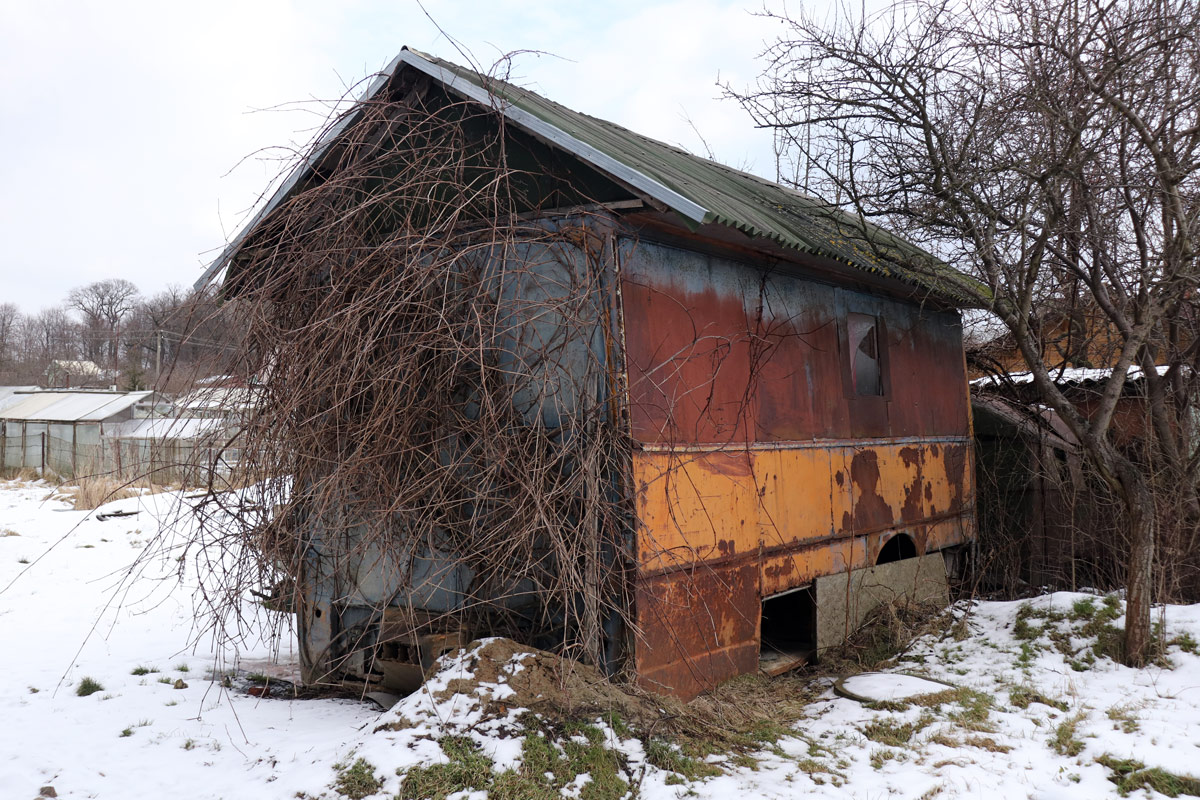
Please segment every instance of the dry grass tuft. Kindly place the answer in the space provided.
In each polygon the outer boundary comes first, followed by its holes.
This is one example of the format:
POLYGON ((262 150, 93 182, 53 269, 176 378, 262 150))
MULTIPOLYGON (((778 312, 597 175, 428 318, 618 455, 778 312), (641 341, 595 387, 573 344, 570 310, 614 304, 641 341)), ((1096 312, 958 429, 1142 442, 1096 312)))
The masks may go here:
POLYGON ((62 487, 61 495, 72 503, 77 510, 92 510, 103 504, 130 497, 138 496, 140 493, 130 482, 117 480, 104 476, 85 477, 72 485, 62 487))
POLYGON ((900 601, 881 605, 869 614, 858 631, 851 635, 844 644, 821 652, 821 673, 839 676, 880 669, 890 665, 910 647, 915 640, 927 634, 954 632, 952 610, 938 604, 919 604, 900 601))
POLYGON ((730 680, 683 706, 669 709, 672 713, 662 724, 673 734, 683 740, 701 744, 700 751, 756 750, 788 734, 795 723, 806 715, 807 708, 819 695, 822 689, 807 675, 787 675, 771 678, 756 674, 748 674, 730 680))
POLYGON ((0 480, 26 483, 38 481, 41 476, 39 476, 36 469, 28 467, 20 468, 7 468, 0 471, 0 480))

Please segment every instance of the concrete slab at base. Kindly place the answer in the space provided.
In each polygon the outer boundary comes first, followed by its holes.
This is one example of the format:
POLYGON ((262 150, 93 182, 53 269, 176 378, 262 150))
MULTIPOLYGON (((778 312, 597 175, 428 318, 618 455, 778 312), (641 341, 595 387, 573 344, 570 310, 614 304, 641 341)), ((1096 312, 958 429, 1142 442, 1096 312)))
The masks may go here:
POLYGON ((848 636, 859 628, 867 615, 881 604, 907 598, 908 602, 949 604, 949 592, 944 558, 940 552, 921 557, 906 559, 872 567, 820 578, 815 581, 817 616, 816 644, 818 659, 822 651, 842 644, 848 636))

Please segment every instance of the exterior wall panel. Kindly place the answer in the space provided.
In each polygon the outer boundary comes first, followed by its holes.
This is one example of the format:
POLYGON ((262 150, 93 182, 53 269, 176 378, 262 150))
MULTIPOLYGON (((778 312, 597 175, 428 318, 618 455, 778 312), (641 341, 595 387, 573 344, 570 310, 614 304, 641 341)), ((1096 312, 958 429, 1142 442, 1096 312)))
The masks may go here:
POLYGON ((958 315, 669 246, 642 242, 622 248, 622 288, 637 525, 636 613, 641 634, 635 646, 638 674, 651 686, 686 686, 685 695, 725 678, 756 668, 762 598, 810 584, 819 578, 873 565, 882 546, 899 531, 911 536, 921 553, 968 541, 974 533, 969 421, 958 315), (876 320, 883 394, 856 395, 851 375, 846 320, 848 313, 876 320))

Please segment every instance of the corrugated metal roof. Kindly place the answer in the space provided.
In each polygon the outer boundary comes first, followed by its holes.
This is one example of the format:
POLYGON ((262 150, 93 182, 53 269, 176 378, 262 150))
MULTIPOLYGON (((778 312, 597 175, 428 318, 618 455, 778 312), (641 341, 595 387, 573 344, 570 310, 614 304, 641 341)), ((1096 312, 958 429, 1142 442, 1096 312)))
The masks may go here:
POLYGON ((61 422, 100 422, 124 411, 155 393, 151 391, 131 392, 91 392, 45 391, 24 395, 23 399, 0 411, 0 419, 15 420, 61 422))
POLYGON ((249 387, 208 387, 193 391, 177 399, 174 404, 176 409, 194 412, 211 411, 221 411, 230 412, 251 410, 254 406, 256 390, 249 387))
POLYGON ((227 424, 222 420, 209 418, 186 418, 163 417, 131 420, 109 427, 105 427, 106 435, 116 438, 165 440, 170 439, 196 439, 207 433, 219 430, 227 424))
POLYGON ((35 391, 39 388, 35 385, 27 386, 0 386, 0 411, 9 407, 25 399, 24 394, 35 391))
MULTIPOLYGON (((513 124, 535 134, 676 211, 691 224, 719 223, 806 253, 833 259, 866 272, 897 279, 966 305, 971 297, 959 287, 965 282, 980 286, 919 248, 862 219, 780 185, 691 154, 606 121, 574 111, 527 90, 406 48, 368 89, 359 102, 373 99, 388 83, 388 79, 405 66, 422 71, 463 97, 497 108, 513 124)), ((288 197, 332 142, 359 118, 354 110, 326 135, 196 284, 203 285, 234 257, 250 231, 288 197)))

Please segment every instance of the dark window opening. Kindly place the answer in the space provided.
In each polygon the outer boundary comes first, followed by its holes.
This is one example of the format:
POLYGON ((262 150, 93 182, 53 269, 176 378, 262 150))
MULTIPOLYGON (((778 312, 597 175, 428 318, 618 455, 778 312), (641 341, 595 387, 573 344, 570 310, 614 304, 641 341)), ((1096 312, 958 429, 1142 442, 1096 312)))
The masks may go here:
POLYGON ((808 661, 815 652, 816 640, 816 603, 812 587, 806 587, 762 600, 761 612, 760 645, 760 669, 768 675, 777 675, 802 665, 808 661))
POLYGON ((851 374, 854 394, 864 396, 880 396, 884 395, 878 319, 874 316, 854 313, 848 315, 847 326, 851 364, 851 374))
POLYGON ((887 541, 881 549, 876 564, 884 564, 917 557, 917 549, 912 538, 906 534, 897 534, 887 541))

